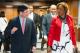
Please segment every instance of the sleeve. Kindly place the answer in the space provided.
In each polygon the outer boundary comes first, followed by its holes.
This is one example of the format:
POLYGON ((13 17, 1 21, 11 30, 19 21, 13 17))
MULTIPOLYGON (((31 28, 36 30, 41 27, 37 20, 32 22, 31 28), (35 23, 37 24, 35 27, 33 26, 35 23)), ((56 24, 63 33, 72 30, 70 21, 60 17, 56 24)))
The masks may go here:
POLYGON ((72 34, 71 35, 72 44, 76 46, 76 37, 74 27, 74 23, 72 17, 71 20, 71 24, 72 22, 71 31, 72 34))
POLYGON ((47 28, 47 23, 46 16, 44 16, 42 21, 42 25, 43 35, 47 35, 47 31, 46 28, 47 30, 46 26, 47 28))
POLYGON ((36 28, 34 22, 32 22, 32 26, 31 35, 32 46, 36 46, 37 38, 37 37, 36 34, 37 36, 36 32, 36 28))
POLYGON ((13 24, 12 21, 9 21, 9 22, 4 32, 5 38, 7 38, 11 37, 11 33, 12 25, 13 24), (7 34, 7 35, 6 36, 6 34, 7 34))
POLYGON ((48 35, 48 46, 52 46, 55 36, 55 32, 56 28, 55 19, 53 19, 51 23, 50 28, 48 35))

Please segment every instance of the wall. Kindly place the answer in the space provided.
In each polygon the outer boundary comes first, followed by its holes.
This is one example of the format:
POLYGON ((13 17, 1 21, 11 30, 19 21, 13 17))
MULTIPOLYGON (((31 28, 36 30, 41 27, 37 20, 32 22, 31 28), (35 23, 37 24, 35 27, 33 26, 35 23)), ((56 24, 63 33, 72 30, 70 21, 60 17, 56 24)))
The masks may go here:
POLYGON ((76 38, 79 42, 78 38, 79 40, 78 33, 78 27, 77 29, 78 25, 78 1, 71 1, 73 2, 68 2, 70 13, 70 14, 73 18, 74 22, 75 34, 76 34, 76 38))
POLYGON ((0 8, 2 12, 3 10, 5 13, 6 18, 9 20, 13 19, 14 17, 18 15, 17 13, 17 9, 12 7, 8 7, 4 8, 0 8))
POLYGON ((6 16, 9 20, 15 18, 13 17, 17 16, 17 9, 15 8, 6 8, 5 10, 5 14, 6 16))

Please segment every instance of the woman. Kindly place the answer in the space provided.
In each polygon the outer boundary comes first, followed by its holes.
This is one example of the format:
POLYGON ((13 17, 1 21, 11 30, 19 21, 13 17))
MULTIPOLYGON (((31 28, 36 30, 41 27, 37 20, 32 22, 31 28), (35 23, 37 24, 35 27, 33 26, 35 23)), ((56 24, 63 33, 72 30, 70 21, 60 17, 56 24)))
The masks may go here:
POLYGON ((76 48, 76 42, 74 28, 73 21, 71 16, 67 14, 68 10, 68 5, 66 3, 62 2, 60 3, 58 3, 57 6, 57 10, 58 16, 54 19, 52 21, 48 35, 48 53, 73 53, 73 48, 76 48), (52 50, 52 51, 51 52, 51 50, 52 50))
MULTIPOLYGON (((6 12, 2 11, 0 13, 0 50, 1 52, 1 48, 3 41, 4 43, 4 32, 8 24, 8 21, 6 17, 5 18, 5 13, 6 12)), ((5 47, 4 45, 4 49, 5 51, 5 47)))

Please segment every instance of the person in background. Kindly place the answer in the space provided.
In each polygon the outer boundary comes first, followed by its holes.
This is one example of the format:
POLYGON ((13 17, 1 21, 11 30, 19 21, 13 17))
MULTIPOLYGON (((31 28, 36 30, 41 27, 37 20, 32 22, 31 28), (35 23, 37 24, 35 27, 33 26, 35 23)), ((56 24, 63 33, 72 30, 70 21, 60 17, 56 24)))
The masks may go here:
POLYGON ((47 43, 48 30, 49 32, 50 24, 53 17, 53 20, 56 15, 57 15, 56 12, 56 5, 51 5, 49 9, 50 12, 48 14, 44 15, 43 19, 42 24, 43 35, 43 39, 41 44, 42 46, 41 45, 41 50, 43 50, 43 48, 46 41, 47 43))
POLYGON ((44 10, 41 9, 39 12, 40 12, 39 17, 40 15, 39 20, 39 33, 42 35, 39 35, 39 39, 42 39, 43 36, 42 31, 42 24, 43 18, 45 13, 44 10))
POLYGON ((48 48, 47 52, 50 53, 74 53, 74 49, 77 48, 76 44, 76 40, 74 28, 73 18, 72 20, 73 16, 72 18, 67 12, 68 12, 68 7, 67 3, 63 2, 61 2, 57 4, 57 12, 58 14, 55 18, 54 20, 53 18, 50 26, 50 29, 48 35, 48 48))
POLYGON ((36 30, 36 34, 38 34, 38 30, 37 29, 39 29, 39 39, 42 38, 41 27, 40 29, 40 24, 41 20, 40 22, 40 16, 36 13, 34 13, 34 9, 33 6, 30 6, 28 7, 30 12, 29 17, 29 18, 33 20, 36 26, 36 30))
MULTIPOLYGON (((5 13, 6 12, 2 11, 0 13, 0 50, 1 52, 1 47, 3 42, 4 47, 4 51, 8 51, 5 49, 6 48, 5 45, 5 37, 4 32, 8 24, 8 21, 6 17, 5 18, 5 13)), ((7 45, 7 47, 8 47, 8 46, 7 45)))
POLYGON ((15 18, 10 22, 9 23, 6 29, 5 33, 6 33, 10 36, 11 40, 11 53, 30 53, 35 52, 36 48, 36 42, 37 40, 36 35, 36 31, 34 22, 30 19, 28 18, 29 12, 28 7, 24 5, 20 5, 19 7, 18 5, 18 16, 15 18))

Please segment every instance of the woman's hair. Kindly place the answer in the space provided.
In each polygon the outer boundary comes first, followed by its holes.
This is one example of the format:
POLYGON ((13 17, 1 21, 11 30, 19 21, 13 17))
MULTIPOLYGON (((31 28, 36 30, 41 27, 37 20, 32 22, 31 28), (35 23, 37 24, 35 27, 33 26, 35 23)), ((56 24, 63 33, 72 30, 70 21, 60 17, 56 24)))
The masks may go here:
POLYGON ((0 17, 5 17, 5 12, 3 11, 0 12, 0 17))
POLYGON ((61 2, 57 4, 57 10, 60 5, 64 8, 65 13, 69 12, 68 11, 68 4, 64 2, 61 2))

